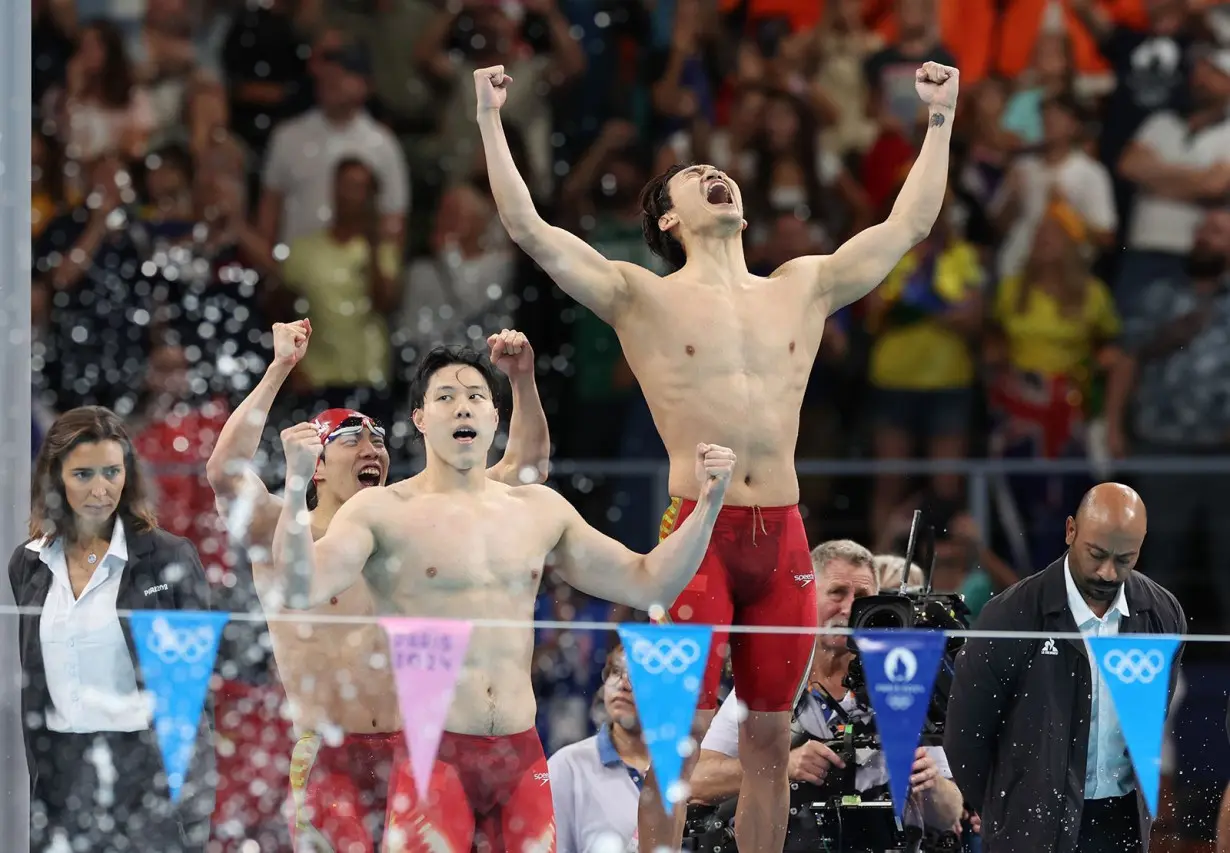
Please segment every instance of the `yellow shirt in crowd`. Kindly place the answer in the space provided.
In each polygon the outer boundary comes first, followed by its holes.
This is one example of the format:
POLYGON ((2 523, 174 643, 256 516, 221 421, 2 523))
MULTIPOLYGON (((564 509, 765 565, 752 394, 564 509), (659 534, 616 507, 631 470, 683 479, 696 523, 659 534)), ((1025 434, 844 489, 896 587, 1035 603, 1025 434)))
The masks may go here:
POLYGON ((1120 331, 1120 321, 1110 291, 1100 279, 1090 278, 1083 308, 1080 313, 1067 314, 1053 296, 1036 288, 1029 294, 1023 307, 1017 310, 1022 281, 1018 275, 1002 280, 997 293, 994 314, 1006 337, 1009 362, 1018 370, 1043 374, 1073 376, 1086 367, 1100 345, 1116 338, 1120 331))
MULTIPOLYGON (((373 310, 369 296, 368 258, 370 251, 367 239, 357 237, 343 244, 336 242, 326 229, 295 239, 289 247, 289 255, 282 267, 283 280, 288 289, 307 300, 313 329, 311 345, 301 365, 314 387, 372 387, 386 383, 389 376, 391 355, 387 319, 373 310)), ((398 251, 392 243, 380 245, 378 256, 381 271, 387 276, 397 276, 399 267, 398 251)))
MULTIPOLYGON (((965 337, 930 318, 923 318, 911 323, 885 328, 876 335, 870 358, 870 380, 874 386, 885 389, 927 391, 967 388, 974 384, 975 366, 969 343, 965 337)), ((975 295, 981 288, 984 276, 977 252, 973 246, 964 242, 954 242, 937 258, 932 289, 942 301, 954 307, 975 295)), ((879 288, 879 295, 890 306, 899 299, 902 291, 919 264, 921 253, 910 252, 894 269, 879 288)))

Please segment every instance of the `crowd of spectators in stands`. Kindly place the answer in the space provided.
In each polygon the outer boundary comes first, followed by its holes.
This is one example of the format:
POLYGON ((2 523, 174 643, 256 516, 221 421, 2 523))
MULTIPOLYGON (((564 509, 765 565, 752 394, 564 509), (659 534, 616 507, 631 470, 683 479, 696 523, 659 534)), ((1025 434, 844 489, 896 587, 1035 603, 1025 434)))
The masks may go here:
MULTIPOLYGON (((1038 471, 980 479, 985 515, 973 519, 970 477, 942 468, 927 476, 803 477, 802 498, 812 541, 848 535, 892 551, 914 506, 927 505, 942 524, 935 587, 965 593, 975 605, 1058 554, 1064 516, 1089 483, 1129 460, 1166 456, 1188 465, 1188 475, 1153 470, 1132 477, 1152 511, 1144 567, 1182 598, 1196 630, 1230 624, 1230 526, 1217 522, 1218 476, 1191 476, 1204 458, 1230 454, 1230 6, 1199 0, 358 0, 34 0, 32 143, 36 429, 57 411, 97 402, 124 414, 155 474, 164 526, 196 541, 212 580, 237 609, 255 606, 244 571, 216 524, 202 469, 220 425, 265 369, 272 321, 311 317, 313 346, 270 422, 268 477, 278 479, 277 429, 325 406, 354 405, 388 423, 393 457, 411 466, 407 380, 418 354, 438 342, 475 342, 514 324, 531 337, 560 459, 665 459, 651 419, 611 329, 560 293, 506 238, 486 186, 470 71, 500 63, 517 82, 501 115, 543 213, 615 259, 655 266, 642 237, 638 191, 649 177, 674 161, 710 162, 739 181, 746 203, 748 264, 763 275, 798 254, 824 252, 888 213, 926 127, 913 73, 927 59, 960 67, 962 87, 946 205, 937 226, 872 295, 831 319, 803 408, 799 458, 1036 460, 1038 471), (1089 460, 1089 473, 1051 473, 1051 460, 1089 460)), ((584 735, 607 646, 565 631, 540 637, 542 704, 565 742, 584 735)), ((662 499, 644 478, 577 477, 558 484, 633 547, 646 546, 662 499)), ((245 693, 269 659, 258 643, 234 659, 228 687, 270 726, 277 701, 245 693)), ((548 585, 543 615, 605 617, 607 606, 548 585)), ((261 769, 232 756, 238 786, 261 769)))

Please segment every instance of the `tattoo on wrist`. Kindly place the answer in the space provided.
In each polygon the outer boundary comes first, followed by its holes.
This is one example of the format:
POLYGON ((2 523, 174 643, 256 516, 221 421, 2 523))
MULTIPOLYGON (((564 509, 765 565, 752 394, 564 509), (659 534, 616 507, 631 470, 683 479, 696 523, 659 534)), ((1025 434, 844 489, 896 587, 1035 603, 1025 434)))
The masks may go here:
POLYGON ((946 119, 942 113, 937 112, 932 114, 930 122, 931 126, 939 128, 944 125, 946 119))

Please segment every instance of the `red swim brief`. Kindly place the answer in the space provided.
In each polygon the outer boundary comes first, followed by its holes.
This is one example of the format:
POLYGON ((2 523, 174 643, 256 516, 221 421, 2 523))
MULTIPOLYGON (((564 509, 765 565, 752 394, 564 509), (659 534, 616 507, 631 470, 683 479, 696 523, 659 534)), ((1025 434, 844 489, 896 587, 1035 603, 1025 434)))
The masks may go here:
POLYGON ((290 791, 295 809, 291 830, 294 849, 322 849, 355 853, 370 853, 379 849, 386 821, 390 782, 397 768, 408 761, 404 735, 397 733, 346 734, 337 746, 326 744, 320 735, 306 734, 299 738, 292 752, 290 775, 290 791))
MULTIPOLYGON (((797 506, 774 508, 724 506, 720 511, 706 555, 698 572, 669 610, 672 622, 754 626, 785 626, 815 629, 817 622, 814 575, 806 534, 797 506)), ((730 634, 715 629, 698 704, 700 710, 715 710, 722 667, 729 646, 735 683, 740 700, 752 711, 775 712, 791 710, 814 647, 815 634, 730 634)), ((675 497, 663 517, 659 539, 663 539, 689 516, 696 502, 675 497)))
POLYGON ((444 732, 425 803, 420 801, 409 763, 403 765, 397 774, 390 798, 391 812, 383 850, 396 853, 555 853, 554 813, 546 759, 537 732, 532 729, 515 735, 486 737, 444 732))

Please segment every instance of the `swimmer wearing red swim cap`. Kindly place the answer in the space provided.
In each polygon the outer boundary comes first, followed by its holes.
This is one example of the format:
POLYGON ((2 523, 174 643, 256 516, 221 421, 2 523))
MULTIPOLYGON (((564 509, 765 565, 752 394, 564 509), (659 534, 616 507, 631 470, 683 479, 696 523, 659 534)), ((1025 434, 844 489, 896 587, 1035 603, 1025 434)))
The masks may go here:
MULTIPOLYGON (((387 808, 388 781, 406 756, 396 695, 387 667, 387 638, 378 625, 331 624, 272 621, 269 627, 276 665, 287 694, 297 740, 291 759, 292 835, 337 850, 378 850, 387 808), (341 734, 326 743, 319 733, 341 734)), ((276 393, 307 351, 312 331, 309 320, 274 325, 274 359, 260 383, 227 420, 206 470, 220 511, 233 537, 248 549, 259 599, 267 612, 280 612, 285 606, 284 589, 269 557, 283 498, 270 494, 251 466, 276 393)), ((321 538, 342 506, 359 494, 385 486, 390 466, 384 426, 360 411, 329 408, 306 424, 322 452, 308 483, 305 504, 309 510, 312 538, 321 538)), ((511 329, 489 338, 493 360, 509 375, 513 390, 514 415, 506 455, 486 474, 511 483, 527 470, 544 471, 550 438, 533 377, 533 353, 524 335, 511 329)), ((337 591, 309 612, 335 616, 375 616, 377 610, 367 583, 358 582, 337 591)))
POLYGON ((546 561, 573 586, 596 597, 642 609, 679 593, 699 568, 736 460, 728 449, 705 444, 694 447, 693 468, 699 500, 694 516, 648 555, 638 555, 589 526, 560 494, 538 483, 514 488, 484 476, 485 461, 499 423, 496 374, 488 362, 471 350, 438 348, 425 356, 412 381, 412 421, 426 445, 426 468, 415 480, 359 493, 338 512, 325 535, 315 541, 301 518, 321 447, 311 424, 302 424, 282 432, 288 463, 285 502, 275 538, 274 559, 288 581, 290 603, 311 607, 364 579, 380 592, 382 612, 453 619, 523 619, 522 628, 473 627, 467 655, 445 723, 429 798, 420 801, 410 767, 399 773, 391 799, 387 849, 428 853, 535 850, 550 853, 556 843, 547 763, 535 729, 536 704, 531 681, 534 606, 546 561))

